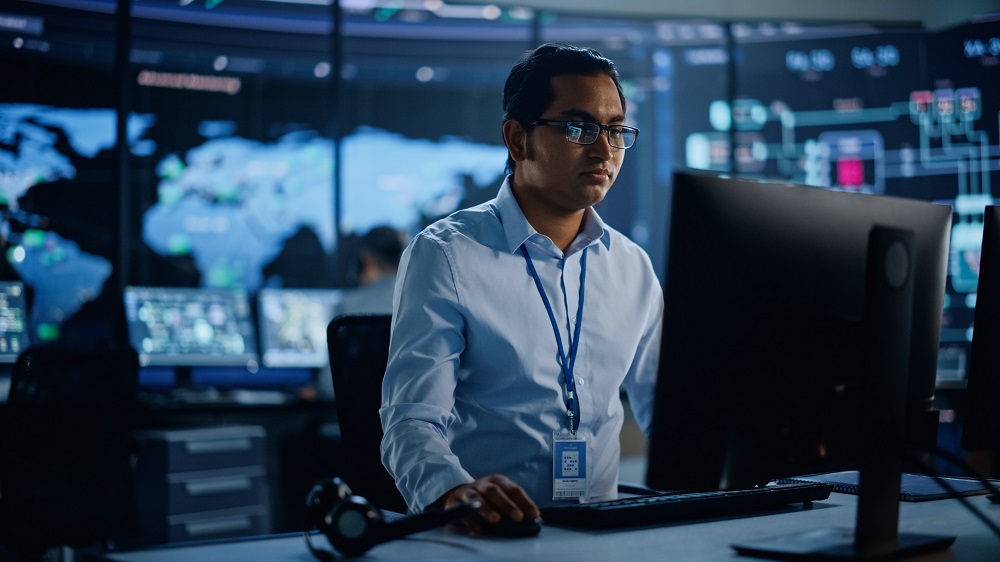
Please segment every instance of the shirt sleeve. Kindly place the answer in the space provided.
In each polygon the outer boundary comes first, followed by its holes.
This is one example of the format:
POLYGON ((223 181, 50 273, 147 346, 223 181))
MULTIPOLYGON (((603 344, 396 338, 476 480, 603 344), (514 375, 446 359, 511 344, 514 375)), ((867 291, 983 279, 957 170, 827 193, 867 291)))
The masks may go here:
POLYGON ((655 387, 658 374, 664 305, 663 293, 655 274, 649 265, 647 276, 647 290, 645 294, 650 295, 650 303, 646 308, 649 312, 645 320, 645 326, 631 367, 625 378, 624 385, 636 422, 648 439, 650 435, 655 398, 655 387))
POLYGON ((449 445, 448 430, 455 418, 453 412, 460 356, 465 347, 464 318, 450 260, 441 241, 422 233, 414 239, 402 256, 395 289, 392 332, 387 369, 383 380, 381 418, 384 435, 381 446, 383 464, 394 478, 411 512, 419 513, 453 487, 475 480, 462 467, 449 445))

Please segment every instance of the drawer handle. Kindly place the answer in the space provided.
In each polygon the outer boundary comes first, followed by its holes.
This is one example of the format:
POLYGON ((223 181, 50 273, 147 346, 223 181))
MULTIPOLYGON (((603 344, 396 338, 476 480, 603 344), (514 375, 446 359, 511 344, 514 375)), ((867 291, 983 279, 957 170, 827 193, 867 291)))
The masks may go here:
POLYGON ((251 450, 252 444, 250 439, 242 438, 238 439, 213 440, 199 441, 189 441, 185 443, 185 448, 188 453, 193 454, 208 454, 251 450))
POLYGON ((244 491, 251 489, 252 483, 250 479, 246 477, 227 477, 223 478, 202 479, 194 481, 184 482, 185 491, 191 496, 198 496, 214 494, 244 491))
POLYGON ((183 525, 188 536, 194 537, 231 532, 250 530, 252 527, 252 522, 249 517, 243 516, 241 517, 219 518, 207 520, 187 522, 183 525))

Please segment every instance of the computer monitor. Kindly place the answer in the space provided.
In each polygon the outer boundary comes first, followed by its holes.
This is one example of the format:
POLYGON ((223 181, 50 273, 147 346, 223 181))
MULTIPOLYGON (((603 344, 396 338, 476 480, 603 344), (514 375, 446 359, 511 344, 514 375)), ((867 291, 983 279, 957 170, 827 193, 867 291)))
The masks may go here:
POLYGON ((908 255, 912 256, 912 301, 905 303, 912 316, 909 341, 900 362, 908 361, 910 375, 887 392, 905 400, 906 438, 932 448, 934 435, 923 435, 934 392, 937 348, 942 316, 951 216, 950 207, 915 200, 823 190, 819 188, 680 173, 674 176, 672 210, 664 288, 665 307, 659 371, 647 469, 647 485, 657 489, 732 489, 759 486, 781 477, 859 468, 869 427, 863 420, 873 381, 866 381, 866 280, 869 240, 875 226, 912 234, 908 255))
POLYGON ((141 366, 168 366, 245 367, 257 370, 257 340, 248 295, 243 289, 224 289, 127 286, 124 291, 127 324, 130 342, 138 352, 141 366))
POLYGON ((261 343, 261 356, 264 367, 306 367, 317 368, 325 366, 328 362, 326 331, 328 325, 336 313, 336 308, 341 299, 342 291, 335 289, 262 289, 258 295, 258 309, 261 343))
POLYGON ((967 383, 966 399, 961 441, 962 448, 968 451, 989 451, 1000 452, 1000 363, 1000 206, 987 206, 984 213, 984 225, 974 323, 967 383))
POLYGON ((20 353, 27 349, 30 343, 29 334, 27 309, 24 284, 18 281, 2 281, 0 285, 0 364, 13 364, 20 353))

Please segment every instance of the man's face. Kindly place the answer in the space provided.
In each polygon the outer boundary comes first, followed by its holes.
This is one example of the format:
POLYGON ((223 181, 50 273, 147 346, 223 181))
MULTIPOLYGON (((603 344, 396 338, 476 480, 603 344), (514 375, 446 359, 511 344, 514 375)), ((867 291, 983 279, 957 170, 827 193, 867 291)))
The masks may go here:
MULTIPOLYGON (((600 202, 612 185, 622 164, 625 150, 609 146, 607 133, 602 131, 596 142, 590 145, 575 144, 567 140, 565 128, 556 126, 536 125, 530 134, 522 135, 523 153, 516 157, 515 184, 522 195, 529 197, 552 212, 561 213, 574 213, 600 202)), ((625 117, 617 89, 611 77, 602 74, 594 76, 563 75, 552 78, 554 100, 539 118, 547 120, 568 121, 587 121, 603 125, 619 125, 624 123, 625 117)))

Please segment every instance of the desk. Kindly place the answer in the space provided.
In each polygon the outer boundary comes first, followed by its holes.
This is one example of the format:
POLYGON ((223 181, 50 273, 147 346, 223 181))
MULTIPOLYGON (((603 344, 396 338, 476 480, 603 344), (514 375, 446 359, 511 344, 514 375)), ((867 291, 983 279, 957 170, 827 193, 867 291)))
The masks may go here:
MULTIPOLYGON (((586 532, 545 525, 537 538, 509 539, 470 537, 455 529, 439 529, 418 534, 406 539, 377 545, 361 560, 450 561, 504 561, 601 560, 682 560, 687 561, 739 559, 750 560, 739 556, 728 546, 733 542, 811 529, 835 526, 853 528, 857 497, 834 493, 826 500, 807 508, 795 508, 761 515, 613 531, 586 532)), ((956 500, 900 504, 901 531, 957 536, 955 543, 946 551, 912 559, 922 561, 1000 561, 1000 539, 956 500)), ((282 535, 251 540, 105 554, 102 560, 110 562, 161 562, 181 560, 192 562, 225 560, 287 562, 314 562, 301 535, 282 535)), ((973 506, 987 514, 991 520, 1000 524, 1000 505, 992 504, 983 496, 969 498, 973 506)), ((313 545, 329 547, 324 536, 315 536, 313 545)))

